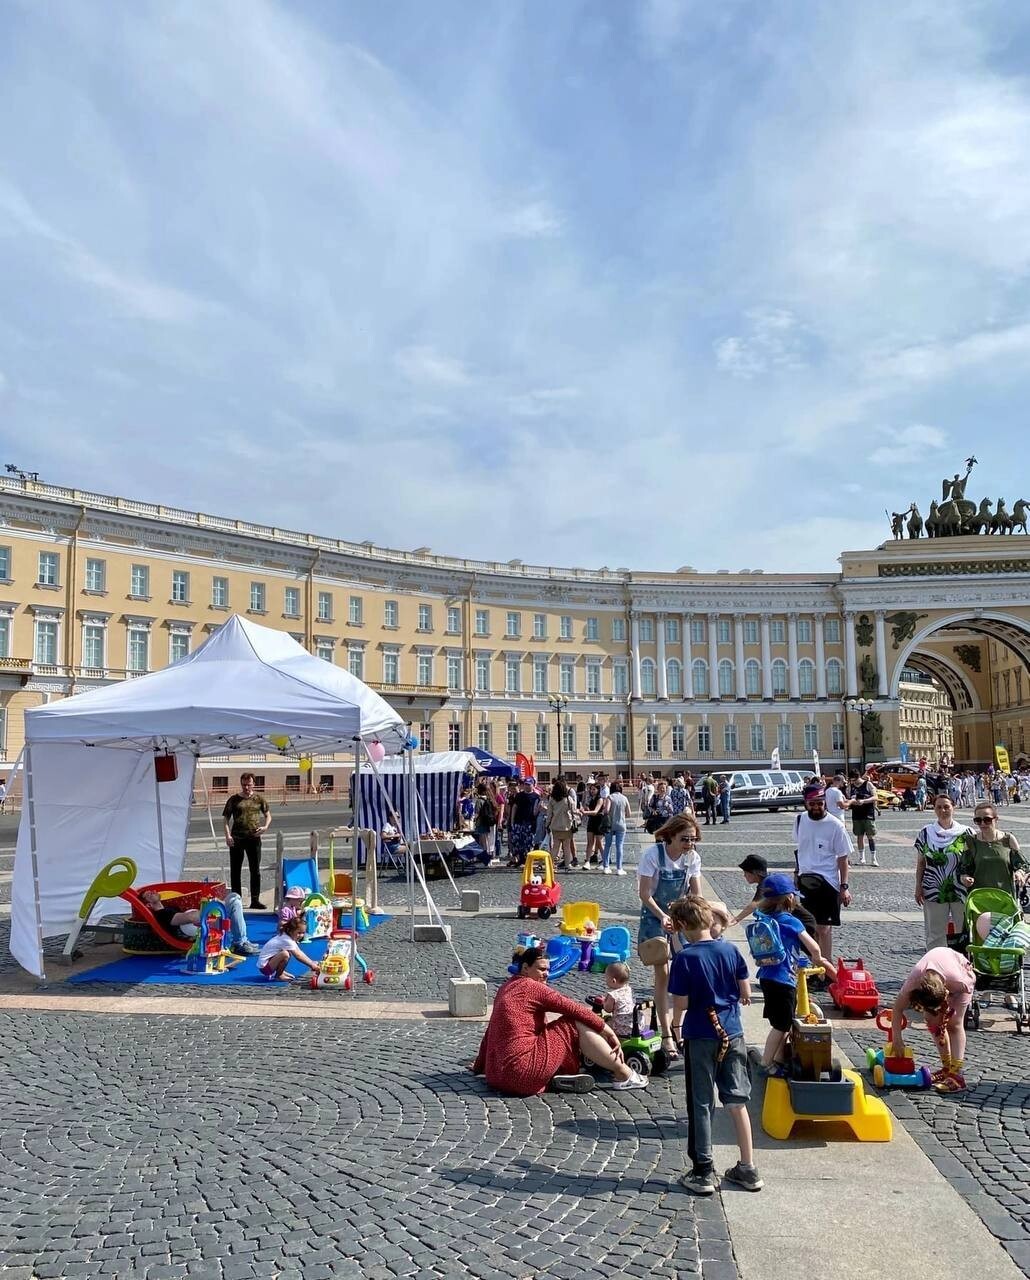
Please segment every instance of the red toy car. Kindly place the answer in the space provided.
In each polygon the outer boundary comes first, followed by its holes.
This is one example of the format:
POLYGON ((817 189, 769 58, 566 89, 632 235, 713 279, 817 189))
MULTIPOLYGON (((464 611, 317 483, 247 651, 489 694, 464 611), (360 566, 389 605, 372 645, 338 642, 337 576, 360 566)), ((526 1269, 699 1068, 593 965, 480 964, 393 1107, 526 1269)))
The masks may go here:
POLYGON ((540 920, 549 918, 559 903, 562 891, 554 876, 552 860, 549 854, 543 851, 535 850, 528 853, 523 872, 520 902, 517 911, 518 919, 525 919, 535 910, 540 920))
POLYGON ((836 973, 828 988, 834 1006, 848 1012, 864 1015, 874 1014, 882 1000, 872 975, 866 968, 862 959, 852 960, 838 958, 836 973))

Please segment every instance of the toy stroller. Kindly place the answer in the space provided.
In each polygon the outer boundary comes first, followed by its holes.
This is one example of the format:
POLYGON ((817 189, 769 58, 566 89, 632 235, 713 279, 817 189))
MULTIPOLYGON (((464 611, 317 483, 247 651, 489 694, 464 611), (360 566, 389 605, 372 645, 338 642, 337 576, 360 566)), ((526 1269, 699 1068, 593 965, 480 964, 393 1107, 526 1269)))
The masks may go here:
POLYGON ((1020 907, 1013 895, 997 889, 973 889, 966 899, 964 920, 968 959, 976 975, 976 986, 966 1019, 966 1028, 979 1029, 981 1009, 992 1004, 989 994, 981 1001, 980 992, 1000 991, 1015 997, 1015 1017, 1017 1034, 1030 1025, 1030 1010, 1028 1006, 1024 965, 1025 953, 1030 944, 1030 925, 1024 924, 1020 907), (985 913, 990 913, 991 929, 981 942, 977 926, 978 920, 985 913))

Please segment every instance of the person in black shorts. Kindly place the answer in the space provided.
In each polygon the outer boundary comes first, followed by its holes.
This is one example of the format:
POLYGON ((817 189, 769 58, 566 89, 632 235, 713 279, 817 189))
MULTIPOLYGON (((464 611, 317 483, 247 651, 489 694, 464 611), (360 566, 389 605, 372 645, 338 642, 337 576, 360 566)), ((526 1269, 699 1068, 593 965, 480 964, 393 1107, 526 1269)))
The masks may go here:
POLYGON ((826 812, 824 787, 814 784, 804 790, 805 812, 798 815, 795 822, 797 882, 803 905, 815 917, 817 924, 816 936, 820 952, 825 956, 832 956, 832 927, 840 924, 840 908, 851 904, 847 873, 852 844, 843 823, 826 812))
POLYGON ((851 803, 852 833, 856 841, 861 865, 866 863, 864 842, 868 840, 871 865, 877 867, 875 818, 877 811, 877 791, 864 770, 861 774, 853 772, 851 776, 851 803))

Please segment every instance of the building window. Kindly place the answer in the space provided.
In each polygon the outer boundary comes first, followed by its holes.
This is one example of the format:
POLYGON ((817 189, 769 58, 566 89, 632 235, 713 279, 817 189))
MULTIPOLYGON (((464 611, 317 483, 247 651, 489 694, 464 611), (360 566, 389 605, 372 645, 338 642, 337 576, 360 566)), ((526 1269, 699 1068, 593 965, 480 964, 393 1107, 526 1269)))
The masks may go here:
POLYGON ((506 728, 507 750, 509 754, 513 754, 521 750, 521 745, 520 726, 516 723, 509 723, 506 728))
POLYGON ((628 667, 626 662, 618 662, 613 667, 613 695, 617 697, 627 697, 629 692, 628 667))
POLYGON ((485 636, 489 635, 489 611, 485 609, 477 609, 475 612, 475 634, 479 636, 485 636))
POLYGON ((565 723, 562 727, 563 752, 568 756, 574 756, 576 753, 576 734, 575 725, 571 723, 565 723))
POLYGON ((266 610, 266 589, 264 583, 256 582, 252 582, 250 586, 250 612, 264 613, 266 610))
POLYGON ((174 663, 188 656, 190 652, 190 634, 175 632, 170 635, 169 656, 169 662, 174 663))
POLYGON ((135 673, 147 672, 149 668, 149 632, 142 629, 130 628, 128 632, 128 670, 135 673))
POLYGON ((641 688, 642 694, 646 696, 653 696, 656 692, 656 686, 655 663, 649 658, 644 658, 640 664, 641 688))
POLYGON ((11 570, 11 548, 3 545, 0 549, 0 581, 11 581, 10 568, 11 570))
POLYGON ((478 726, 477 735, 478 749, 489 752, 491 749, 491 727, 489 723, 482 723, 478 726))
POLYGON ((837 618, 825 618, 823 624, 824 642, 833 644, 840 643, 840 620, 837 618))
POLYGON ((433 654, 418 653, 417 658, 417 684, 424 687, 433 685, 433 654))
POLYGON ((419 728, 419 745, 421 751, 428 752, 432 752, 433 748, 433 727, 431 722, 423 722, 419 728))
POLYGON ((102 670, 106 668, 105 655, 105 627, 95 624, 85 624, 83 628, 83 666, 95 670, 102 670))
POLYGON ((506 614, 506 621, 505 638, 518 638, 521 633, 521 614, 516 611, 508 611, 506 614))
POLYGON ((773 619, 770 623, 770 639, 772 644, 784 644, 786 639, 785 632, 785 622, 781 619, 773 619))
POLYGON ((804 725, 804 746, 807 751, 818 751, 818 725, 812 721, 804 725))
POLYGON ((844 727, 842 723, 836 722, 832 725, 831 738, 831 748, 834 752, 845 750, 844 733, 844 727))
POLYGON ((348 670, 351 675, 358 679, 364 680, 364 651, 359 648, 349 648, 348 653, 348 670))
POLYGON ((644 617, 639 619, 639 636, 641 643, 649 643, 654 641, 654 620, 649 617, 644 617))
POLYGON ((734 692, 734 664, 728 659, 722 659, 718 665, 718 684, 720 697, 731 697, 734 692))
POLYGON ((507 655, 505 661, 505 691, 511 693, 520 692, 520 677, 521 659, 515 655, 507 655))
POLYGON ((449 690, 456 691, 462 689, 462 657, 459 655, 448 655, 447 660, 447 682, 449 690))
POLYGON ((665 620, 665 638, 667 643, 680 643, 680 621, 676 618, 670 618, 665 620))
POLYGON ((353 595, 349 596, 348 611, 348 621, 350 625, 355 626, 363 625, 363 601, 361 596, 353 595))
POLYGON ((698 748, 699 753, 709 754, 712 750, 711 743, 711 728, 708 724, 703 724, 698 726, 697 734, 698 748))
POLYGON ((682 697, 682 665, 677 659, 669 659, 666 665, 666 676, 667 690, 670 697, 682 697))
POLYGON ((614 737, 614 751, 620 754, 626 754, 628 750, 628 731, 627 727, 623 722, 616 726, 614 737))
POLYGON ((540 755, 545 757, 549 755, 549 728, 547 724, 538 723, 535 728, 535 752, 540 755))
POLYGON ((331 622, 333 619, 333 602, 332 593, 325 591, 319 591, 317 599, 317 620, 320 622, 331 622))
MULTIPOLYGON (((216 608, 227 608, 229 604, 229 580, 225 577, 216 576, 212 578, 211 595, 211 605, 216 608)), ((291 589, 299 600, 299 591, 287 587, 285 600, 289 599, 291 589)))
POLYGON ((421 632, 427 632, 432 631, 433 627, 432 620, 432 606, 427 604, 420 604, 418 607, 418 623, 417 630, 421 632))
POLYGON ((172 585, 171 602, 183 604, 189 603, 189 572, 176 570, 172 574, 172 585))
POLYGON ((602 676, 600 663, 592 662, 588 662, 586 666, 586 691, 588 695, 597 697, 601 695, 602 691, 602 676))
POLYGON ((35 643, 34 647, 36 664, 53 665, 57 663, 57 645, 58 623, 54 621, 36 621, 35 626, 35 643))
POLYGON ((452 751, 460 750, 462 738, 461 728, 460 724, 454 723, 448 724, 448 749, 452 751))
POLYGON ((843 692, 843 665, 836 659, 830 659, 826 665, 826 682, 828 695, 842 696, 843 692))
POLYGON ((802 618, 797 620, 796 626, 798 642, 802 644, 809 644, 812 640, 812 624, 810 619, 802 618))
POLYGON ((541 613, 535 613, 533 616, 533 638, 540 640, 546 639, 547 632, 546 629, 546 615, 541 613))
POLYGON ((748 697, 761 696, 761 668, 759 662, 754 659, 750 659, 745 662, 744 672, 745 676, 745 691, 748 697))
POLYGON ((690 636, 692 644, 701 644, 705 642, 706 636, 706 623, 704 619, 692 619, 690 623, 690 636))
POLYGON ((709 693, 709 675, 707 662, 702 659, 695 659, 692 664, 692 685, 694 697, 707 697, 709 693))
POLYGON ((729 723, 724 726, 724 751, 728 756, 736 754, 738 750, 738 739, 737 726, 733 723, 729 723))
POLYGON ((38 556, 38 572, 37 581, 39 585, 54 586, 59 585, 59 554, 52 552, 40 552, 38 556))
POLYGON ((781 659, 776 659, 771 663, 772 687, 774 696, 786 696, 787 692, 787 663, 781 659))
POLYGON ((11 619, 3 616, 0 620, 0 658, 7 658, 11 656, 10 648, 11 648, 11 619))
POLYGON ((574 693, 574 661, 571 659, 563 659, 560 664, 560 692, 563 694, 570 694, 574 693))
POLYGON ((571 616, 565 615, 560 616, 560 626, 559 635, 562 640, 571 640, 573 637, 573 621, 571 616))
POLYGON ((315 656, 322 660, 332 664, 334 656, 334 647, 332 643, 323 640, 321 641, 316 641, 315 656))
POLYGON ((599 640, 599 626, 597 617, 588 617, 585 621, 585 628, 584 637, 586 641, 595 642, 599 640))
POLYGON ((590 724, 588 732, 588 750, 594 754, 599 754, 602 750, 602 731, 600 725, 590 724))
POLYGON ((814 663, 806 659, 802 659, 798 664, 799 692, 801 696, 815 696, 815 670, 814 663))
POLYGON ((750 727, 750 748, 753 755, 764 755, 765 749, 764 728, 762 724, 758 723, 753 723, 750 727))
POLYGON ((383 659, 383 682, 386 684, 397 684, 399 681, 399 655, 395 652, 384 652, 383 659))
POLYGON ((759 643, 759 625, 757 620, 753 619, 746 619, 743 624, 743 629, 744 643, 747 645, 755 645, 759 643))
MULTIPOLYGON (((106 564, 103 559, 93 558, 87 558, 85 562, 85 573, 84 582, 86 591, 103 592, 106 588, 106 564)), ((7 578, 7 572, 0 573, 0 578, 7 578)))
POLYGON ((384 603, 384 626, 389 629, 396 629, 398 626, 399 611, 398 602, 394 600, 386 600, 384 603))
POLYGON ((475 686, 477 692, 490 692, 490 658, 488 654, 476 655, 475 664, 475 686))
POLYGON ((778 727, 778 748, 781 754, 784 758, 789 757, 792 753, 792 727, 790 723, 785 723, 781 722, 778 727))
POLYGON ((626 622, 624 618, 620 617, 613 617, 611 625, 611 637, 613 642, 625 642, 626 638, 626 622))
POLYGON ((149 599, 149 567, 145 565, 132 564, 130 574, 130 594, 133 598, 144 599, 149 599))
POLYGON ((721 618, 716 622, 717 632, 717 643, 721 645, 731 643, 731 625, 729 619, 721 618))
POLYGON ((447 634, 460 635, 462 630, 461 621, 461 608, 450 605, 447 609, 447 634))
POLYGON ((547 692, 548 661, 545 656, 534 656, 533 663, 533 692, 536 694, 542 694, 547 692))
POLYGON ((673 725, 671 731, 671 749, 674 755, 682 756, 685 752, 685 728, 681 725, 673 725))
POLYGON ((652 753, 658 753, 660 749, 660 736, 658 726, 648 724, 645 729, 645 751, 652 753))

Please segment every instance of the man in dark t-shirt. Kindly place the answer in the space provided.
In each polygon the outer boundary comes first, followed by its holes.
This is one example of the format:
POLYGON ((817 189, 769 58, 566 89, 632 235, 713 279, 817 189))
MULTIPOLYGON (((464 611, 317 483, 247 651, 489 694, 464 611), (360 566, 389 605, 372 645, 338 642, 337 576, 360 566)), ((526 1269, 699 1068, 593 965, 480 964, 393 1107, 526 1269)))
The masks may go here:
POLYGON ((877 805, 877 791, 865 771, 851 774, 851 814, 853 834, 856 839, 861 865, 866 864, 865 843, 867 838, 872 866, 878 866, 875 837, 876 833, 875 821, 877 805))
POLYGON ((230 858, 230 885, 232 892, 240 894, 243 859, 247 859, 250 875, 251 909, 264 910, 264 905, 260 900, 261 879, 260 872, 261 850, 261 836, 271 825, 271 814, 266 799, 256 793, 254 773, 243 773, 240 780, 240 792, 229 797, 223 811, 225 838, 230 858))

